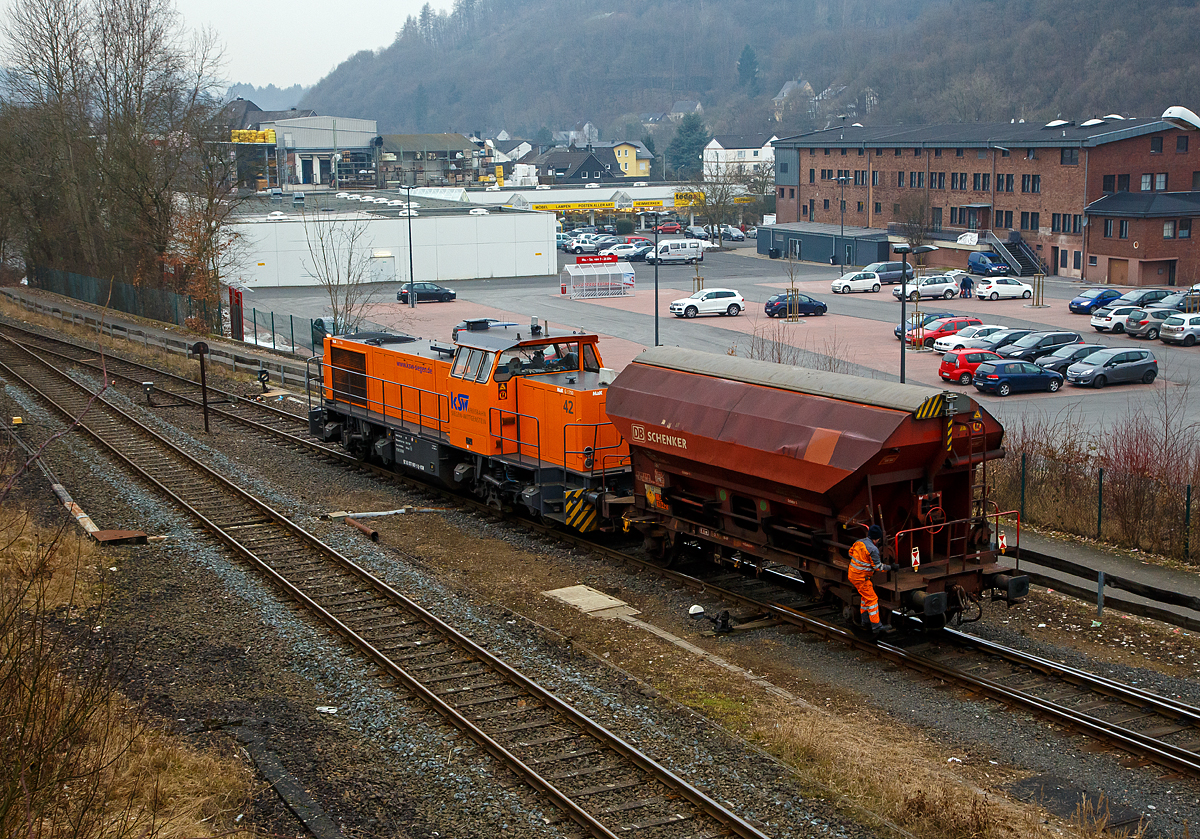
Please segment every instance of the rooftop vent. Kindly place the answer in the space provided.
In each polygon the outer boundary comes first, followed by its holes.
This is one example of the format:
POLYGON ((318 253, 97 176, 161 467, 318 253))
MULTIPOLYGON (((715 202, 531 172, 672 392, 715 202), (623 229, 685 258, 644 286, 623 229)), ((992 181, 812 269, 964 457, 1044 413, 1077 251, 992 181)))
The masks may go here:
POLYGON ((1080 127, 1091 127, 1105 124, 1105 120, 1098 118, 1094 118, 1081 123, 1080 127))
POLYGON ((1047 128, 1057 128, 1071 124, 1070 121, 1060 119, 1056 119, 1047 123, 1044 127, 1047 128))

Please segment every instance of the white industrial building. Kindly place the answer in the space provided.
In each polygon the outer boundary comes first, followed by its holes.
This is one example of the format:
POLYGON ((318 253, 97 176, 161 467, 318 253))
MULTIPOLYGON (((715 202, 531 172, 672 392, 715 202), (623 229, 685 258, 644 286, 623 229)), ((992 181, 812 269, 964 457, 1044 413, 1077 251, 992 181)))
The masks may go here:
MULTIPOLYGON (((411 228, 412 273, 418 281, 443 282, 479 278, 556 275, 555 214, 501 208, 483 209, 420 195, 421 190, 413 190, 413 204, 420 204, 414 217, 403 215, 406 207, 364 203, 361 197, 354 200, 310 193, 301 207, 290 194, 274 201, 262 200, 249 207, 236 224, 248 254, 236 275, 244 288, 318 285, 310 243, 319 241, 317 229, 344 231, 358 224, 363 228, 354 250, 370 260, 370 277, 375 282, 409 282, 410 224, 411 228)), ((398 204, 407 194, 390 192, 376 194, 398 204)))

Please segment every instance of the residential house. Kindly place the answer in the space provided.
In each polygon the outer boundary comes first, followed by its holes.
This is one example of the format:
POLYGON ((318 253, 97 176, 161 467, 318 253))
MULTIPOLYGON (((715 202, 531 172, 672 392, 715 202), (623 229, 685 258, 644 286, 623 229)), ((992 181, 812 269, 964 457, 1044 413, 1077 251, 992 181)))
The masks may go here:
POLYGON ((776 122, 782 122, 786 113, 808 113, 811 107, 811 103, 815 96, 814 90, 809 82, 800 80, 790 80, 785 82, 772 101, 773 115, 776 122))
POLYGON ((673 122, 679 122, 686 116, 690 114, 702 114, 702 107, 699 101, 679 100, 674 103, 668 113, 668 118, 673 122))
POLYGON ((759 133, 747 135, 717 135, 708 143, 703 152, 704 172, 706 177, 747 174, 759 171, 763 164, 773 163, 774 159, 773 141, 778 139, 776 135, 759 133))
POLYGON ((520 162, 536 166, 541 183, 602 183, 623 179, 624 176, 611 147, 595 148, 591 145, 583 147, 556 147, 540 155, 532 155, 520 162))
POLYGON ((614 141, 607 143, 593 143, 593 149, 611 148, 623 178, 644 179, 651 177, 655 157, 641 141, 614 141))

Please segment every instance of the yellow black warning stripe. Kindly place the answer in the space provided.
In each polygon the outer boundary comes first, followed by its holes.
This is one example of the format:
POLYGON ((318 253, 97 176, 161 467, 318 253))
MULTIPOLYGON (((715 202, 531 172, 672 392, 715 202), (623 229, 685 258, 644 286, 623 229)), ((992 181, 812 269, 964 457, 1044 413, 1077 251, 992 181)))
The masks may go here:
POLYGON ((570 490, 565 493, 565 521, 567 525, 581 532, 588 532, 597 529, 598 510, 586 500, 587 489, 570 490))
POLYGON ((913 414, 916 419, 924 419, 937 417, 943 415, 946 410, 945 394, 939 393, 925 399, 913 414))

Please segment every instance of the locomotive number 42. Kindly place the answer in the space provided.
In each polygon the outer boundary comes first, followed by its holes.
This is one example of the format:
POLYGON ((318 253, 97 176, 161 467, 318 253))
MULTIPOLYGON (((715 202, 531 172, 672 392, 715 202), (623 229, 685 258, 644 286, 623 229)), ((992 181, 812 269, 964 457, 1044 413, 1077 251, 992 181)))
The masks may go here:
POLYGON ((574 405, 573 400, 568 399, 564 401, 563 409, 566 414, 574 415, 574 405))

